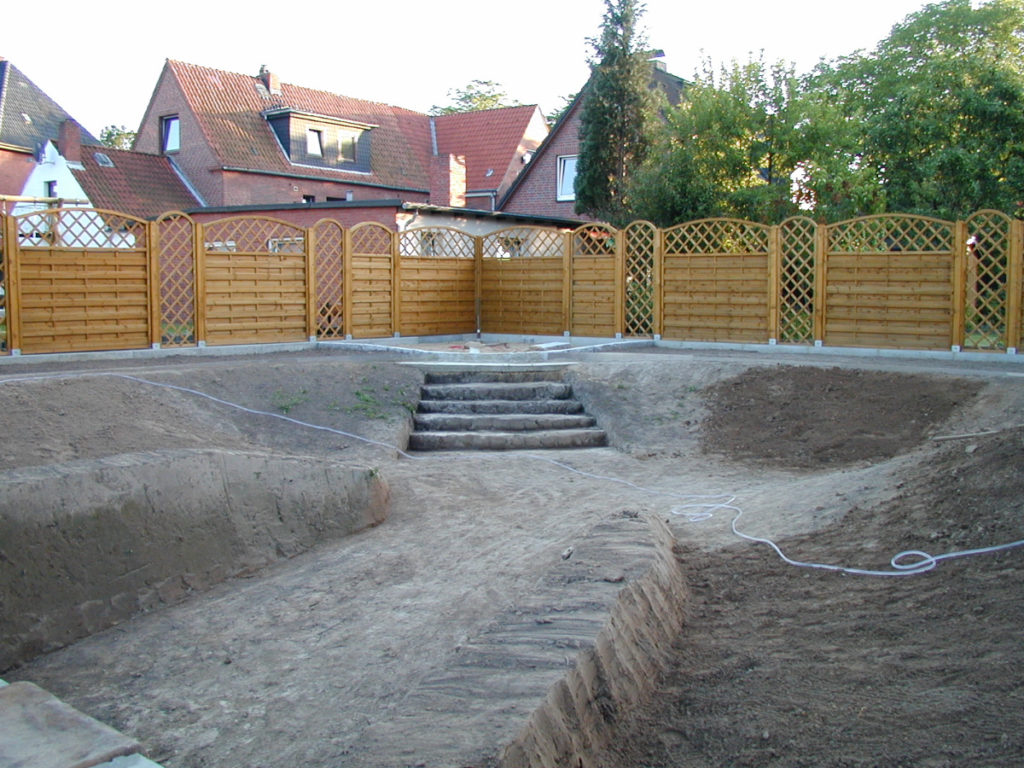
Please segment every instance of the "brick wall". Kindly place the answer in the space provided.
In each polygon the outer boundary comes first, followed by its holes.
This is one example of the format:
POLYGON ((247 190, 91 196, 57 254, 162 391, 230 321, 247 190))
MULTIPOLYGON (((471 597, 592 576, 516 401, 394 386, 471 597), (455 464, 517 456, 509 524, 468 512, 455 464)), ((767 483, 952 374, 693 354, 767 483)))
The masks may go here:
POLYGON ((547 144, 532 159, 514 192, 502 207, 502 211, 508 213, 566 218, 587 219, 574 212, 574 201, 556 201, 558 157, 565 155, 577 155, 579 150, 578 134, 581 114, 580 102, 577 102, 572 111, 558 127, 557 132, 550 137, 547 144))

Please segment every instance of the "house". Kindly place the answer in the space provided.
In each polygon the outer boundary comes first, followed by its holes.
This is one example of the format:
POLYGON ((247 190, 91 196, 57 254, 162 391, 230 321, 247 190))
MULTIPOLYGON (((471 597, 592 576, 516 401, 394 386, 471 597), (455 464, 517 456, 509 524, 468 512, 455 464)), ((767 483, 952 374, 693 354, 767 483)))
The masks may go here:
POLYGON ((449 207, 493 208, 525 166, 523 159, 543 141, 548 129, 536 105, 434 117, 406 109, 284 83, 264 66, 257 75, 243 75, 168 59, 160 75, 138 131, 133 150, 164 156, 187 180, 207 207, 231 207, 350 201, 395 200, 449 207))
POLYGON ((25 201, 16 203, 10 211, 15 214, 53 205, 72 205, 110 210, 142 218, 153 218, 167 211, 195 208, 200 202, 164 156, 112 149, 104 145, 84 145, 82 129, 73 120, 65 120, 60 126, 57 140, 47 140, 37 154, 34 165, 20 192, 25 201))
MULTIPOLYGON (((0 196, 22 196, 30 177, 36 169, 38 158, 43 154, 47 143, 58 139, 61 125, 70 120, 71 116, 39 88, 8 60, 0 57, 0 196)), ((80 142, 87 146, 99 146, 100 142, 86 131, 81 131, 80 142)), ((40 197, 74 196, 71 189, 56 191, 48 196, 44 187, 38 190, 40 197)))
MULTIPOLYGON (((570 219, 580 222, 591 221, 589 217, 574 213, 575 199, 574 185, 579 148, 579 128, 587 89, 585 85, 536 151, 526 169, 512 183, 497 207, 504 213, 570 219)), ((660 90, 671 105, 678 105, 685 90, 686 80, 668 72, 663 62, 656 59, 652 61, 652 75, 651 88, 660 90)))

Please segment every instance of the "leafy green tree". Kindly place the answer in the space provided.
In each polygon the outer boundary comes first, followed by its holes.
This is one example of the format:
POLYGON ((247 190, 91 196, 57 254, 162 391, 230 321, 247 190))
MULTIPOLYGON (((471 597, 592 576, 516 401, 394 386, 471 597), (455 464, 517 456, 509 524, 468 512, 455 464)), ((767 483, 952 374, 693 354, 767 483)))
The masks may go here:
POLYGON ((579 134, 580 148, 575 180, 575 211, 620 226, 630 220, 630 205, 627 192, 630 177, 643 161, 648 149, 657 102, 654 91, 650 88, 651 70, 645 36, 639 25, 645 6, 636 0, 606 0, 600 37, 590 41, 594 50, 590 60, 591 76, 585 87, 579 134))
POLYGON ((448 90, 450 101, 449 105, 433 105, 430 111, 430 115, 440 115, 485 110, 511 106, 519 106, 518 102, 510 100, 503 88, 499 83, 487 80, 474 80, 462 88, 448 90))
POLYGON ((858 174, 874 178, 888 210, 957 218, 984 207, 1019 212, 1024 204, 1024 0, 995 0, 976 6, 969 0, 947 0, 926 6, 903 21, 874 50, 820 66, 808 82, 809 89, 842 110, 846 122, 862 130, 858 162, 846 171, 837 168, 830 183, 840 188, 858 174))
POLYGON ((102 129, 99 137, 102 144, 115 149, 130 150, 134 142, 137 133, 128 129, 124 126, 109 125, 102 129))
POLYGON ((658 139, 641 172, 632 180, 630 196, 636 217, 649 219, 664 226, 691 218, 719 215, 774 222, 799 211, 793 188, 793 175, 806 159, 811 146, 805 136, 808 125, 804 100, 792 66, 776 64, 769 67, 759 60, 751 60, 744 64, 735 63, 716 74, 708 61, 689 87, 685 99, 676 109, 668 111, 658 139))

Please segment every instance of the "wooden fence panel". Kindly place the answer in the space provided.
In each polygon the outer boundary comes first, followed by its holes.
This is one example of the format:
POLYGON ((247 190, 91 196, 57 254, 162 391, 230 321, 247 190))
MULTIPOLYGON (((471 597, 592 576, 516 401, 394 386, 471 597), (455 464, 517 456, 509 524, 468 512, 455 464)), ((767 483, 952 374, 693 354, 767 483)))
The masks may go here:
POLYGON ((406 231, 398 234, 399 272, 399 332, 403 335, 440 335, 474 333, 476 329, 476 285, 475 238, 461 231, 445 228, 426 228, 406 231))
POLYGON ((347 250, 350 260, 345 294, 346 298, 346 319, 345 326, 352 338, 369 338, 391 336, 394 331, 394 297, 392 293, 394 261, 394 233, 385 226, 375 223, 358 224, 350 230, 347 250))
POLYGON ((305 229, 283 221, 253 217, 233 217, 202 226, 203 276, 205 303, 205 339, 208 344, 249 344, 302 341, 307 339, 307 262, 305 229))
POLYGON ((169 213, 159 218, 154 225, 154 247, 157 251, 158 277, 158 290, 160 310, 160 344, 164 347, 177 347, 194 346, 197 340, 196 325, 196 277, 195 222, 184 213, 169 213))
POLYGON ((10 288, 8 278, 9 274, 8 263, 7 232, 9 224, 7 216, 0 216, 0 355, 5 355, 9 352, 7 298, 10 292, 10 288))
POLYGON ((325 219, 313 224, 313 241, 315 245, 315 278, 314 313, 316 321, 316 335, 318 339, 341 339, 345 337, 344 317, 345 253, 345 232, 339 223, 333 220, 325 219))
POLYGON ((572 233, 571 269, 572 283, 571 330, 574 335, 596 337, 612 337, 621 332, 621 304, 617 301, 621 267, 619 256, 620 234, 610 227, 602 225, 586 225, 572 233))
POLYGON ((827 277, 824 340, 829 345, 864 347, 894 347, 910 349, 948 349, 953 341, 954 271, 955 228, 952 222, 913 216, 874 216, 836 224, 828 227, 827 277))
POLYGON ((491 333, 561 335, 565 328, 564 286, 565 276, 564 237, 557 231, 523 227, 502 230, 485 236, 482 243, 481 308, 481 331, 491 333))
POLYGON ((70 208, 29 213, 14 217, 18 258, 14 302, 18 309, 18 348, 25 353, 40 353, 134 349, 150 347, 150 274, 148 225, 144 221, 108 211, 70 208))
POLYGON ((770 228, 760 224, 728 219, 695 221, 666 230, 664 236, 663 271, 663 337, 669 339, 719 342, 766 343, 770 337, 769 309, 773 287, 770 283, 770 228))

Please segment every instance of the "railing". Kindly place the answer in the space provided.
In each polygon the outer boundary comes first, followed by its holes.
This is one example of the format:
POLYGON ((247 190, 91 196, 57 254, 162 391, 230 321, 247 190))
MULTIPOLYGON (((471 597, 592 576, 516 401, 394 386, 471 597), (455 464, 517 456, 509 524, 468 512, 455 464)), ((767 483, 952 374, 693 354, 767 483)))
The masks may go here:
POLYGON ((196 346, 482 332, 502 334, 659 337, 672 340, 933 349, 1015 351, 1022 346, 1022 263, 1024 224, 997 211, 980 211, 961 223, 906 215, 873 216, 827 225, 799 216, 773 226, 731 219, 705 219, 660 230, 643 221, 619 230, 595 223, 571 231, 517 226, 478 237, 444 226, 396 232, 373 222, 346 228, 327 218, 308 228, 268 217, 240 216, 202 223, 175 211, 148 222, 113 211, 61 207, 0 218, 0 354, 196 346))

